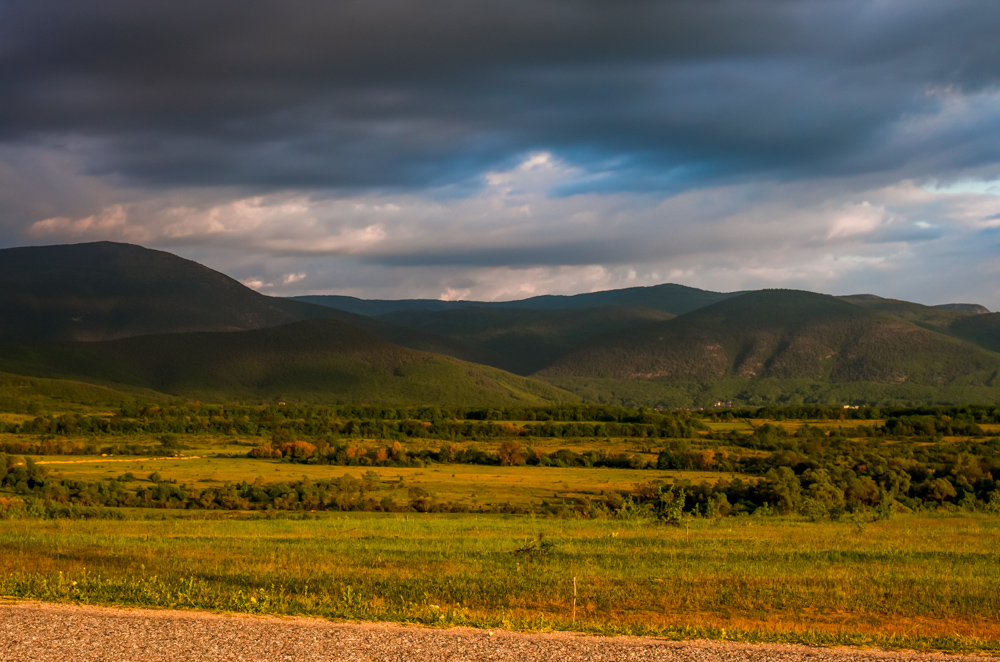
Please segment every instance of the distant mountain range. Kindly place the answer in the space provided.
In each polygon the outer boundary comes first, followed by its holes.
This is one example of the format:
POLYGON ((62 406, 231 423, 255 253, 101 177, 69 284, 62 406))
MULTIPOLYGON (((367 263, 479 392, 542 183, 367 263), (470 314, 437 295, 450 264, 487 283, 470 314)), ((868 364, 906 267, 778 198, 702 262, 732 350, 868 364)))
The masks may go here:
POLYGON ((385 301, 336 296, 267 297, 218 272, 171 254, 126 244, 99 243, 0 250, 0 371, 37 378, 74 380, 137 392, 214 400, 442 404, 531 404, 578 400, 648 406, 712 405, 718 399, 757 404, 776 402, 1000 402, 1000 315, 975 304, 923 305, 869 295, 833 296, 790 290, 718 293, 672 284, 504 302, 412 300, 385 301))
POLYGON ((722 293, 707 291, 675 284, 663 284, 649 287, 637 287, 566 296, 554 295, 537 296, 521 300, 500 302, 464 301, 447 301, 420 299, 388 300, 367 300, 344 296, 320 295, 292 297, 293 300, 325 306, 363 315, 375 316, 402 311, 416 310, 437 312, 469 308, 552 310, 607 307, 647 308, 680 315, 720 301, 737 296, 741 293, 722 293))

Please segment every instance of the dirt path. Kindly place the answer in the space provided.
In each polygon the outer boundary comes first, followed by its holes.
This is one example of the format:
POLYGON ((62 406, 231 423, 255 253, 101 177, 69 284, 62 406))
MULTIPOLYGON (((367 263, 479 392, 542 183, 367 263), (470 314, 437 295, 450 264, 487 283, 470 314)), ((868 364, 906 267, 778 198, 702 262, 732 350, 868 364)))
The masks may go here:
MULTIPOLYGON (((98 464, 128 462, 139 462, 169 460, 186 460, 201 459, 202 456, 174 456, 152 457, 130 457, 122 459, 109 456, 98 459, 80 460, 43 460, 34 462, 37 465, 57 465, 80 464, 98 464)), ((24 466, 24 462, 19 462, 10 466, 24 466)))
POLYGON ((84 606, 17 603, 0 605, 0 661, 49 661, 72 662, 85 660, 158 662, 247 660, 255 662, 288 661, 401 661, 539 662, 544 661, 629 662, 854 662, 938 660, 983 662, 986 658, 780 645, 750 645, 703 641, 670 642, 652 638, 624 637, 608 638, 565 634, 528 634, 460 628, 444 630, 384 624, 338 624, 316 619, 286 619, 228 616, 192 612, 114 609, 84 606))
MULTIPOLYGON (((106 463, 127 462, 138 462, 168 460, 186 460, 201 459, 201 456, 174 456, 152 457, 139 457, 117 458, 109 456, 98 459, 82 460, 50 460, 36 461, 35 465, 53 465, 106 463)), ((17 464, 13 466, 21 466, 21 464, 17 464)))

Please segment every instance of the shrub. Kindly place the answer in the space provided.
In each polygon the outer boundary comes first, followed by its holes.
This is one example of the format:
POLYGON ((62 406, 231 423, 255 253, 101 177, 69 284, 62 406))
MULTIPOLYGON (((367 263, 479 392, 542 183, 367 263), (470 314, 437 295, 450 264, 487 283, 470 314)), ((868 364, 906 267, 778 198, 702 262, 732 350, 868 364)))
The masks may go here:
POLYGON ((293 441, 280 444, 277 448, 278 454, 282 457, 286 457, 301 458, 308 457, 314 454, 316 450, 316 446, 310 443, 302 441, 293 441))
POLYGON ((17 497, 0 497, 0 517, 12 514, 16 511, 21 511, 24 506, 24 501, 17 497))
POLYGON ((521 465, 525 463, 525 451, 521 444, 511 441, 506 441, 501 444, 498 453, 501 466, 508 466, 521 465))

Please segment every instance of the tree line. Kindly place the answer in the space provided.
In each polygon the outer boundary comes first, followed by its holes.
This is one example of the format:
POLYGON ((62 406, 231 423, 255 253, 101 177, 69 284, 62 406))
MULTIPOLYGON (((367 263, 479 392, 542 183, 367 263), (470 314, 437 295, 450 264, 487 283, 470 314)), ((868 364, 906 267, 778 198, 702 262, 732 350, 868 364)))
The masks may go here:
POLYGON ((282 429, 299 436, 363 437, 381 439, 434 438, 450 440, 480 440, 521 437, 550 437, 692 438, 707 430, 706 421, 801 420, 842 420, 859 421, 852 429, 860 436, 964 435, 987 436, 979 425, 1000 422, 1000 406, 886 408, 773 407, 719 411, 659 411, 646 408, 633 409, 605 406, 566 406, 477 409, 430 407, 393 408, 346 406, 239 406, 190 404, 165 405, 124 405, 112 415, 65 413, 57 415, 41 414, 23 422, 0 422, 0 433, 58 436, 215 433, 267 437, 282 429))

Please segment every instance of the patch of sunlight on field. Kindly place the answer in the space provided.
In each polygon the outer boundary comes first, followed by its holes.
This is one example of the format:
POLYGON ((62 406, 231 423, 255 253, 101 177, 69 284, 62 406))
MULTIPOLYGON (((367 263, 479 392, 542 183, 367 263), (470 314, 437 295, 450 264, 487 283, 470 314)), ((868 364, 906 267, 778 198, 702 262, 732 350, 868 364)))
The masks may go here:
MULTIPOLYGON (((734 430, 748 433, 761 426, 768 423, 781 427, 793 433, 800 428, 807 425, 824 429, 848 429, 863 426, 871 426, 876 427, 884 424, 886 420, 880 419, 865 420, 839 419, 828 420, 824 419, 783 420, 761 419, 738 419, 730 421, 703 421, 710 431, 729 431, 734 430)), ((1000 426, 996 427, 1000 430, 1000 426)))
POLYGON ((36 415, 0 412, 0 422, 11 424, 19 424, 29 420, 33 420, 36 415))
MULTIPOLYGON (((59 463, 43 465, 54 474, 69 479, 90 481, 115 478, 131 472, 134 477, 130 485, 148 482, 148 476, 155 472, 164 480, 172 480, 197 488, 240 481, 269 483, 298 481, 307 478, 312 480, 335 479, 347 474, 358 480, 368 471, 374 471, 383 481, 378 494, 392 498, 399 504, 408 501, 408 489, 415 487, 427 490, 433 499, 477 508, 504 504, 521 505, 538 504, 543 500, 553 501, 600 497, 604 493, 622 490, 632 491, 636 485, 656 481, 675 482, 682 480, 713 483, 724 477, 733 477, 729 472, 647 470, 573 467, 569 468, 525 466, 508 467, 458 464, 430 464, 422 468, 320 465, 290 463, 272 459, 226 458, 199 456, 153 460, 147 458, 75 456, 35 456, 42 461, 59 463)), ((188 449, 184 453, 198 453, 200 449, 188 449)))
MULTIPOLYGON (((458 442, 435 439, 412 438, 400 443, 408 453, 427 451, 436 452, 451 445, 459 449, 474 447, 480 450, 495 453, 506 442, 513 441, 524 447, 547 453, 551 453, 561 449, 568 449, 579 454, 585 453, 592 450, 614 455, 623 453, 629 455, 638 454, 643 455, 650 461, 655 462, 657 454, 667 440, 658 438, 576 437, 550 438, 540 437, 526 438, 520 437, 512 439, 501 439, 471 442, 467 441, 458 442)), ((391 445, 391 441, 372 439, 353 439, 348 443, 369 448, 391 445)))
POLYGON ((747 432, 753 432, 753 426, 741 419, 730 421, 702 421, 710 431, 731 431, 733 430, 747 432))

